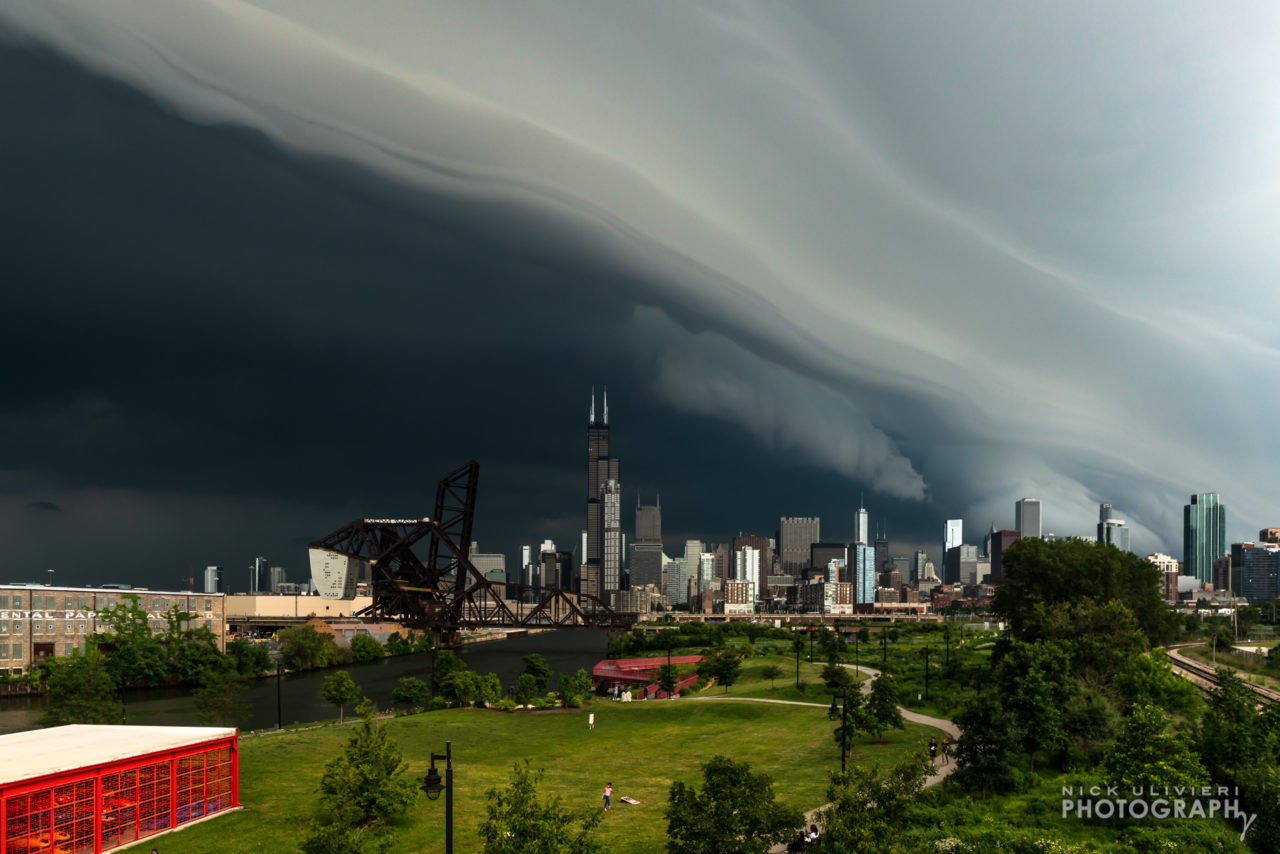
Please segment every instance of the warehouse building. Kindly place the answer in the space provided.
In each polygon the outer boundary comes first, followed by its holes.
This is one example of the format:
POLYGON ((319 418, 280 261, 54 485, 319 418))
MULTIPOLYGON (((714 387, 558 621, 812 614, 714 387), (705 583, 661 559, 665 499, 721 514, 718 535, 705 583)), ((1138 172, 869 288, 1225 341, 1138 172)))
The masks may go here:
POLYGON ((73 725, 0 736, 0 852, 64 852, 68 854, 96 854, 172 830, 238 807, 238 757, 235 728, 73 725))
POLYGON ((216 636, 219 650, 225 650, 226 623, 223 594, 147 590, 143 588, 59 587, 40 585, 0 585, 0 672, 18 676, 47 657, 70 655, 73 649, 83 650, 86 637, 107 629, 99 616, 100 611, 126 602, 126 597, 136 597, 153 632, 163 632, 166 627, 164 615, 173 605, 195 615, 189 623, 190 628, 206 627, 216 636))

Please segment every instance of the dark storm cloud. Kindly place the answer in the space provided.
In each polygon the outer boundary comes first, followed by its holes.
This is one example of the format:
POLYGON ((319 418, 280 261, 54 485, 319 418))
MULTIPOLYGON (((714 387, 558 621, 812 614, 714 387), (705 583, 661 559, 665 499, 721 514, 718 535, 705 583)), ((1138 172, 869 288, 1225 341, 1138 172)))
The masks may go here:
POLYGON ((48 501, 33 501, 26 504, 27 509, 35 510, 45 512, 57 512, 62 509, 58 504, 48 501))
POLYGON ((690 532, 745 526, 743 515, 849 514, 856 488, 917 540, 934 541, 945 516, 1009 525, 1014 498, 1036 494, 1057 533, 1089 532, 1098 500, 1115 503, 1135 527, 1135 548, 1177 550, 1179 506, 1189 491, 1220 489, 1245 533, 1270 519, 1277 451, 1268 396, 1280 360, 1261 312, 1274 281, 1280 127, 1272 102, 1253 95, 1278 83, 1274 13, 1232 9, 966 6, 795 7, 772 4, 493 7, 376 0, 355 8, 280 0, 172 5, 158 0, 18 0, 0 11, 0 23, 147 97, 22 48, 9 52, 19 121, 6 127, 6 221, 14 221, 19 333, 2 345, 27 367, 5 387, 10 481, 101 485, 145 495, 224 495, 201 511, 234 521, 236 497, 269 498, 295 508, 402 504, 473 447, 511 542, 542 538, 537 521, 574 518, 577 487, 584 386, 611 383, 627 483, 704 497, 690 532), (735 477, 766 484, 758 500, 724 486, 735 477))

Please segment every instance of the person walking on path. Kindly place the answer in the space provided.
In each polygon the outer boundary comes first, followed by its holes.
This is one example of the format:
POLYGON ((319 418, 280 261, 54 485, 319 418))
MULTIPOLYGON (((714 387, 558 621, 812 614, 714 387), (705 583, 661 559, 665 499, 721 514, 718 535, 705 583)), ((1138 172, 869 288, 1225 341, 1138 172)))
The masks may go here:
POLYGON ((936 737, 931 737, 928 746, 928 751, 931 762, 937 758, 938 748, 936 737))
POLYGON ((588 722, 589 726, 589 730, 594 730, 594 713, 589 713, 588 722))
POLYGON ((942 764, 948 764, 949 760, 950 744, 949 740, 944 736, 941 745, 942 764))
POLYGON ((612 788, 611 783, 607 783, 603 792, 604 809, 609 811, 611 803, 612 788))

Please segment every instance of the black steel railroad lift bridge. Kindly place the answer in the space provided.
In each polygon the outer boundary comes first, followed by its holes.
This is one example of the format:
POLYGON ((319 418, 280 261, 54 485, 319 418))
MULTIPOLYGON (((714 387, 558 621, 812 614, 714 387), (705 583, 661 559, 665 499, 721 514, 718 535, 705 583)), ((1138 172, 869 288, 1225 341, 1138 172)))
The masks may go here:
POLYGON ((492 581, 478 571, 468 557, 475 511, 479 464, 473 460, 438 480, 433 517, 418 519, 358 519, 309 545, 313 577, 323 596, 348 599, 354 592, 356 575, 367 565, 372 604, 356 613, 359 617, 398 622, 411 630, 431 630, 436 647, 457 647, 463 628, 578 628, 610 630, 610 637, 630 629, 639 615, 616 612, 596 597, 556 587, 540 587, 492 581))

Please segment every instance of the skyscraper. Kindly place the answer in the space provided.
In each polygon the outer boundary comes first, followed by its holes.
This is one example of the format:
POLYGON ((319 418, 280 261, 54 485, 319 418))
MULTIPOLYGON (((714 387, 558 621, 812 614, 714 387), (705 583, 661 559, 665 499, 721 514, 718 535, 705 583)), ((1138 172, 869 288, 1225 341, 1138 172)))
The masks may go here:
POLYGON ((991 536, 989 557, 990 563, 990 576, 993 581, 1004 577, 1003 557, 1006 550, 1021 537, 1020 533, 1015 530, 1000 530, 991 536))
POLYGON ((963 540, 963 522, 959 519, 946 520, 944 527, 944 533, 943 552, 944 556, 950 549, 962 544, 963 540))
POLYGON ((756 591, 763 591, 767 590, 766 578, 772 572, 773 552, 769 538, 757 535, 739 534, 732 539, 731 547, 735 555, 747 548, 755 549, 758 553, 758 574, 743 580, 754 582, 756 591))
POLYGON ((583 558, 583 579, 587 581, 581 592, 592 592, 607 600, 609 592, 620 589, 622 557, 621 522, 621 490, 618 460, 609 456, 609 434, 607 389, 604 396, 601 418, 597 419, 594 392, 592 392, 588 426, 588 464, 586 549, 583 558))
POLYGON ((637 505, 635 521, 635 538, 631 548, 631 584, 633 588, 648 584, 660 587, 662 580, 663 551, 661 527, 661 510, 659 502, 651 506, 637 505))
POLYGON ((1183 574, 1194 577, 1203 583, 1213 583, 1212 573, 1214 561, 1227 554, 1225 523, 1225 507, 1221 504, 1218 493, 1193 494, 1189 504, 1184 506, 1184 539, 1183 574))
POLYGON ((255 558, 253 565, 251 567, 250 585, 249 592, 253 594, 260 593, 263 589, 264 582, 269 581, 267 574, 269 571, 269 564, 267 558, 259 556, 255 558))
POLYGON ((853 544, 849 550, 848 567, 853 588, 854 604, 871 605, 875 600, 876 578, 877 574, 875 570, 875 552, 873 546, 862 544, 853 544))
POLYGON ((1031 537, 1039 539, 1042 535, 1041 504, 1039 499, 1033 498, 1023 498, 1015 503, 1015 527, 1022 538, 1031 537))
POLYGON ((1100 504, 1099 521, 1097 528, 1097 542, 1116 546, 1123 551, 1129 551, 1129 530, 1124 519, 1115 518, 1112 505, 1106 503, 1100 504))
POLYGON ((211 566, 206 568, 204 576, 204 593, 215 593, 219 592, 219 585, 223 571, 222 567, 215 566, 211 566))
POLYGON ((811 545, 819 541, 820 520, 816 517, 782 517, 780 521, 778 536, 778 548, 784 573, 798 576, 809 566, 811 545))
POLYGON ((864 506, 860 506, 855 515, 855 528, 853 542, 855 544, 869 544, 868 513, 864 506))

